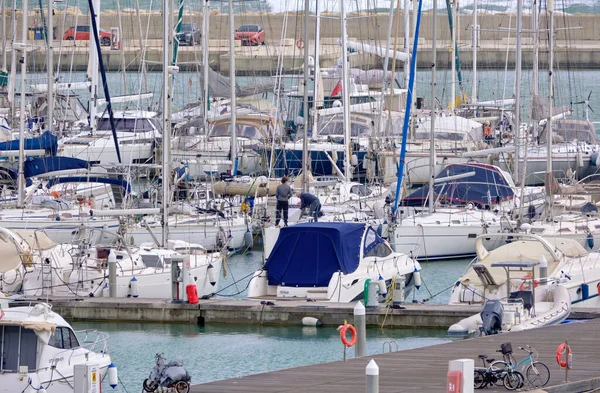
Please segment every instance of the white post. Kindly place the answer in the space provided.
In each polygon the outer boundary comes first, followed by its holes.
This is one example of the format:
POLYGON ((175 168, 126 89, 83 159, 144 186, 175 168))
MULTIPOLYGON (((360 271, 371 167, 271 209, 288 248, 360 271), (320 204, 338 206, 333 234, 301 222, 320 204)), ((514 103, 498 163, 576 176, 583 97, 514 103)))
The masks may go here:
POLYGON ((371 359, 366 368, 366 393, 379 393, 379 368, 375 361, 371 359))
POLYGON ((449 361, 448 371, 461 371, 461 384, 460 389, 456 389, 455 391, 463 393, 474 393, 474 359, 460 359, 449 361))
POLYGON ((18 192, 17 207, 23 208, 25 183, 24 172, 24 158, 25 160, 24 150, 26 111, 26 105, 25 101, 26 95, 26 74, 27 64, 26 60, 27 54, 28 13, 28 0, 24 0, 22 5, 23 13, 22 31, 21 74, 21 81, 20 114, 19 152, 18 177, 18 192))
POLYGON ((355 349, 355 357, 361 357, 366 355, 366 311, 364 305, 359 300, 354 307, 354 326, 356 330, 357 338, 355 349))
POLYGON ((111 249, 108 256, 107 261, 109 269, 109 297, 113 298, 117 297, 116 278, 116 264, 117 260, 116 255, 112 249, 111 249))

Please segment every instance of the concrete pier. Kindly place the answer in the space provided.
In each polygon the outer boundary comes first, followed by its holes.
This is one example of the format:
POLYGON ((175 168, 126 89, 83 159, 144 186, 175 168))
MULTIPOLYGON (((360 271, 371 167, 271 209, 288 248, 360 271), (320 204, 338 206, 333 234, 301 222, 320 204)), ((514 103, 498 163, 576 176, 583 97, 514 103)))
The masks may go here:
MULTIPOLYGON (((146 299, 76 298, 60 298, 54 297, 48 299, 54 310, 66 319, 83 320, 128 321, 138 322, 143 321, 153 322, 205 324, 218 323, 261 325, 300 325, 303 317, 315 317, 325 325, 338 326, 345 320, 352 321, 355 303, 308 302, 297 300, 276 300, 272 306, 263 304, 258 300, 241 299, 237 300, 219 299, 200 300, 200 304, 174 304, 167 300, 146 299)), ((462 319, 481 311, 481 305, 457 306, 426 304, 406 304, 404 309, 375 308, 366 310, 366 325, 372 327, 387 327, 391 328, 410 327, 427 327, 446 328, 462 319)), ((571 314, 571 318, 587 319, 600 317, 600 309, 574 309, 571 314)), ((26 302, 47 301, 45 299, 22 299, 26 302)))
MULTIPOLYGON (((303 13, 289 15, 285 38, 281 42, 284 14, 236 14, 236 27, 246 23, 259 23, 265 28, 266 46, 241 47, 238 41, 235 52, 237 73, 241 75, 249 74, 274 75, 280 56, 282 69, 287 73, 301 72, 304 52, 295 44, 298 39, 306 39, 306 48, 314 48, 314 35, 311 30, 306 36, 302 30, 303 13)), ((159 12, 141 11, 139 18, 132 9, 120 14, 123 30, 120 35, 120 49, 103 48, 104 61, 110 71, 120 70, 122 55, 128 71, 139 71, 144 51, 146 64, 150 70, 159 71, 162 56, 161 29, 161 17, 159 12), (143 27, 143 34, 149 33, 140 40, 138 23, 143 27)), ((579 67, 596 67, 600 62, 600 44, 598 40, 600 15, 564 15, 556 20, 555 63, 579 67)), ((480 28, 479 33, 478 66, 482 68, 496 68, 513 67, 515 60, 515 32, 508 29, 514 30, 514 15, 481 13, 479 17, 480 28)), ((78 42, 62 40, 63 33, 71 26, 89 24, 87 16, 70 9, 66 11, 57 11, 53 21, 56 27, 54 49, 55 63, 64 71, 71 69, 71 57, 73 70, 83 71, 87 69, 89 41, 78 42)), ((387 28, 387 12, 374 15, 349 15, 348 39, 384 47, 387 28)), ((224 73, 228 70, 229 59, 227 14, 212 13, 210 17, 209 50, 211 67, 224 73)), ((320 44, 320 67, 334 66, 340 56, 340 25, 337 15, 331 14, 322 20, 320 44)), ((458 46, 463 69, 472 68, 472 28, 470 15, 462 14, 459 18, 458 46)), ((432 58, 431 15, 425 12, 422 19, 419 46, 418 67, 430 67, 432 58)), ((437 50, 438 68, 449 68, 451 64, 450 42, 446 15, 440 15, 438 21, 438 31, 437 50)), ((194 71, 198 68, 201 57, 201 46, 181 47, 178 61, 182 70, 194 71)), ((44 72, 46 53, 44 40, 32 40, 27 43, 31 52, 30 71, 44 72)), ((530 67, 533 61, 533 42, 529 28, 530 18, 524 18, 523 49, 523 67, 530 67)), ((382 60, 376 56, 353 53, 350 57, 351 66, 365 69, 382 67, 382 60)), ((101 14, 101 26, 108 31, 119 25, 117 12, 109 11, 101 14)), ((202 25, 202 14, 197 12, 185 12, 184 21, 202 25)), ((29 26, 40 26, 41 16, 37 10, 29 13, 29 26)), ((540 46, 540 67, 545 67, 548 48, 543 41, 540 46)), ((392 47, 402 48, 403 40, 401 36, 393 39, 392 47)), ((6 16, 7 32, 11 31, 10 13, 6 16)), ((392 31, 404 31, 402 25, 398 30, 394 27, 392 31)), ((543 16, 540 25, 546 26, 543 16)), ((20 11, 16 19, 20 21, 20 11)))

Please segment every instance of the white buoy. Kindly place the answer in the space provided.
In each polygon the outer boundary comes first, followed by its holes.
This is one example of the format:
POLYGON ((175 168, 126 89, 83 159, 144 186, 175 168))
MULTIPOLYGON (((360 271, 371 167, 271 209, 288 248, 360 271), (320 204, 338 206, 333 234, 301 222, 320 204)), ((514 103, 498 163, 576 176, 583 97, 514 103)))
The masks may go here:
POLYGON ((42 386, 40 386, 40 387, 37 391, 37 393, 47 393, 46 389, 42 386))
POLYGON ((207 270, 209 281, 212 286, 215 286, 217 281, 217 274, 216 270, 212 264, 209 264, 207 268, 207 270))
POLYGON ((134 298, 138 298, 139 294, 139 283, 135 276, 130 281, 130 295, 134 298))
POLYGON ((313 317, 303 317, 301 321, 303 326, 311 326, 315 327, 322 326, 322 322, 318 319, 313 317))
POLYGON ((377 307, 378 303, 377 299, 379 286, 377 282, 378 281, 370 281, 370 279, 367 285, 367 289, 368 293, 366 298, 365 307, 377 307))
POLYGON ((108 368, 108 373, 109 385, 114 389, 115 389, 118 383, 118 374, 117 367, 112 363, 111 363, 108 368))
POLYGON ((420 287, 422 283, 421 279, 421 275, 420 271, 415 268, 413 275, 414 285, 416 289, 420 289, 420 287))
POLYGON ((548 263, 546 257, 542 255, 539 262, 540 282, 543 284, 547 283, 548 271, 548 263))
POLYGON ((109 297, 109 288, 108 284, 105 284, 102 289, 102 297, 106 298, 109 297))
POLYGON ((351 159, 351 165, 354 166, 358 166, 359 162, 358 163, 358 158, 356 154, 352 154, 351 159))
POLYGON ((382 277, 381 275, 380 275, 377 282, 379 289, 379 299, 380 301, 384 301, 386 296, 387 296, 387 287, 386 282, 382 277))

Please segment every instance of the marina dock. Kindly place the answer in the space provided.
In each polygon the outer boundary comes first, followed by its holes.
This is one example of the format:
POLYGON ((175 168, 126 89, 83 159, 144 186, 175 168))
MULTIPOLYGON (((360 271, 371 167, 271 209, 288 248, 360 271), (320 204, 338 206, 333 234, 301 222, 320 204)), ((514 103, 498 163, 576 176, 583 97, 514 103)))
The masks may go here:
MULTIPOLYGON (((488 336, 421 348, 350 359, 345 362, 341 361, 287 369, 192 386, 191 392, 214 393, 233 393, 237 392, 256 393, 292 392, 297 393, 364 393, 366 384, 365 369, 370 360, 374 359, 379 367, 379 391, 387 393, 446 392, 446 375, 449 360, 468 358, 475 359, 476 367, 481 363, 477 357, 480 353, 495 358, 500 354, 495 352, 503 342, 511 341, 516 359, 521 359, 524 352, 519 350, 519 346, 530 345, 539 352, 539 359, 550 368, 550 381, 546 387, 535 392, 584 392, 600 388, 600 318, 582 323, 577 322, 500 335, 488 336), (564 340, 568 340, 573 352, 573 367, 568 374, 568 382, 565 382, 565 370, 561 370, 555 360, 555 351, 564 340)), ((486 392, 496 392, 507 391, 504 387, 482 389, 486 392)), ((342 348, 340 343, 340 359, 342 352, 342 348)))

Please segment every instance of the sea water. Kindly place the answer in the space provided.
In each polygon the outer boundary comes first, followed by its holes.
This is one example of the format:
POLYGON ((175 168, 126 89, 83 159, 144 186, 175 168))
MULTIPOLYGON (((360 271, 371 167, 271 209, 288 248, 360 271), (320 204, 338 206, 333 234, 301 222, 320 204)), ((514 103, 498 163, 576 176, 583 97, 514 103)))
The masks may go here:
MULTIPOLYGON (((122 386, 117 388, 115 392, 140 391, 143 380, 147 378, 154 364, 156 354, 161 353, 169 360, 182 358, 195 383, 207 382, 293 367, 332 361, 343 360, 344 352, 336 327, 270 326, 211 324, 201 327, 190 324, 104 322, 73 322, 74 330, 97 329, 109 333, 109 352, 113 361, 118 368, 122 386)), ((372 355, 381 353, 391 345, 393 350, 415 348, 449 342, 445 329, 437 329, 416 327, 411 329, 369 328, 367 335, 367 354, 372 355)), ((468 263, 465 259, 451 261, 422 263, 423 288, 413 293, 415 302, 431 297, 430 303, 444 303, 448 301, 449 288, 463 272, 468 263)), ((262 256, 259 250, 231 256, 226 263, 227 274, 221 278, 217 297, 245 298, 247 287, 251 274, 262 266, 262 256)), ((349 349, 346 354, 349 359, 354 356, 354 349, 349 349)), ((109 388, 105 380, 104 392, 109 388)))

